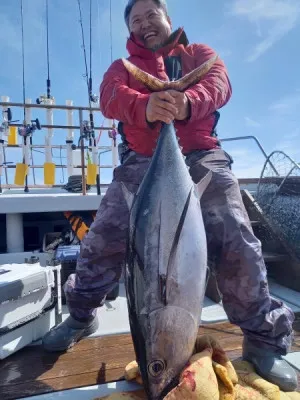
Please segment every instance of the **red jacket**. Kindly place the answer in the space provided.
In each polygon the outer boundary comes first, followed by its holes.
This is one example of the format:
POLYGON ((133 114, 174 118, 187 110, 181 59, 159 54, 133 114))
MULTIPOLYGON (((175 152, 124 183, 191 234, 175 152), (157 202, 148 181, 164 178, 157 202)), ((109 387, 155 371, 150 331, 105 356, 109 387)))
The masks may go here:
MULTIPOLYGON (((133 78, 127 71, 120 59, 113 62, 104 76, 100 88, 100 108, 104 117, 117 120, 123 123, 123 130, 129 148, 141 154, 151 156, 155 147, 161 124, 157 123, 152 127, 146 122, 146 106, 151 92, 144 85, 133 78)), ((192 150, 203 150, 218 147, 218 140, 212 136, 217 120, 216 111, 227 103, 232 93, 231 86, 224 63, 220 59, 199 83, 185 91, 191 103, 191 115, 189 121, 174 121, 183 155, 192 150)), ((168 80, 164 60, 171 56, 180 57, 183 76, 215 55, 214 51, 208 46, 201 44, 188 44, 184 31, 179 29, 174 41, 156 52, 147 49, 132 36, 128 39, 127 48, 130 55, 128 59, 141 69, 163 80, 168 80)))

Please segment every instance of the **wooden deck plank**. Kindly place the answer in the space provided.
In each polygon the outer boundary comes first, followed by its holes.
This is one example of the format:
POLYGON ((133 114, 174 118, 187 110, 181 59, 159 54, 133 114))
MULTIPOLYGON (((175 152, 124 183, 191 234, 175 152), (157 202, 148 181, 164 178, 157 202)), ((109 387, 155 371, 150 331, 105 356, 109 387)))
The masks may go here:
MULTIPOLYGON (((135 359, 131 336, 130 334, 119 335, 107 336, 99 338, 91 338, 83 340, 72 349, 65 353, 47 353, 39 346, 26 348, 0 362, 0 400, 11 400, 28 396, 68 389, 122 380, 126 364, 135 359)), ((210 334, 218 340, 232 360, 241 356, 243 334, 239 328, 228 323, 215 324, 202 326, 199 330, 199 334, 210 334)), ((296 329, 293 351, 300 351, 300 332, 296 329)))

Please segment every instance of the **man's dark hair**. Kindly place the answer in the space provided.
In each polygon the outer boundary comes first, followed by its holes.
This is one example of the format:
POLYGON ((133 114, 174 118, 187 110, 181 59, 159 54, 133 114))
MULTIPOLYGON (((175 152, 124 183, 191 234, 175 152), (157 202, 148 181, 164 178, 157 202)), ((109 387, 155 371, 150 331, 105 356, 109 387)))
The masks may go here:
MULTIPOLYGON (((139 1, 144 1, 142 0, 129 0, 124 12, 124 17, 127 27, 129 27, 129 17, 132 9, 135 4, 139 1)), ((157 6, 159 8, 163 10, 166 15, 167 15, 167 5, 165 0, 152 0, 157 6)))

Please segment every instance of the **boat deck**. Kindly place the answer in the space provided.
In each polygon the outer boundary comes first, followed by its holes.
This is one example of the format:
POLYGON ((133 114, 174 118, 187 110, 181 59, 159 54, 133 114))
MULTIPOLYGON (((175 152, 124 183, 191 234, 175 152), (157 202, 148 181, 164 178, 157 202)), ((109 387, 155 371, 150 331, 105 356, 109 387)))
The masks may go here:
MULTIPOLYGON (((135 359, 131 334, 120 334, 84 339, 66 353, 57 353, 53 354, 44 352, 40 346, 28 347, 0 362, 0 400, 11 400, 48 393, 54 393, 59 391, 87 386, 96 385, 123 380, 124 369, 126 364, 135 359)), ((219 341, 231 359, 235 359, 241 356, 242 332, 238 327, 226 322, 201 326, 198 333, 211 335, 219 341)), ((300 352, 300 319, 297 318, 294 326, 295 336, 292 352, 300 352)), ((300 386, 300 371, 297 378, 300 386)))

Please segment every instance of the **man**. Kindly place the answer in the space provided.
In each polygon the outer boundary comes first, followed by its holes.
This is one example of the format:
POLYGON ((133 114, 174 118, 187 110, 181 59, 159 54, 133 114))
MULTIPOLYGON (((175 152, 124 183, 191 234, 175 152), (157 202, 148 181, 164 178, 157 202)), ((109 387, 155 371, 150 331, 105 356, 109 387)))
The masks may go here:
MULTIPOLYGON (((219 60, 200 83, 190 88, 184 93, 173 91, 151 93, 140 83, 127 73, 121 61, 117 60, 110 67, 104 76, 100 91, 100 108, 105 117, 120 121, 119 128, 123 141, 121 155, 121 165, 114 170, 113 180, 101 203, 95 220, 83 242, 75 276, 70 276, 65 287, 66 298, 71 316, 44 337, 44 346, 48 351, 64 350, 72 346, 81 338, 97 330, 96 308, 102 306, 106 295, 119 280, 125 255, 129 211, 122 193, 121 182, 132 192, 136 192, 149 165, 156 143, 162 121, 168 123, 174 120, 181 147, 194 182, 198 183, 209 169, 213 172, 212 180, 202 198, 202 206, 207 235, 210 266, 215 269, 219 287, 223 297, 223 304, 230 321, 240 327, 244 334, 243 354, 246 359, 253 363, 260 375, 280 386, 282 390, 293 391, 297 385, 296 372, 280 357, 289 349, 292 339, 292 325, 294 318, 292 311, 280 302, 270 297, 260 243, 254 235, 243 204, 237 180, 231 171, 231 158, 221 149, 215 134, 219 114, 217 110, 224 106, 231 98, 231 87, 224 64, 219 60)), ((171 33, 172 26, 163 0, 131 0, 125 10, 125 20, 130 32, 127 48, 130 55, 129 60, 143 70, 162 79, 177 79, 209 59, 216 53, 207 46, 198 44, 189 45, 183 28, 171 33)))

